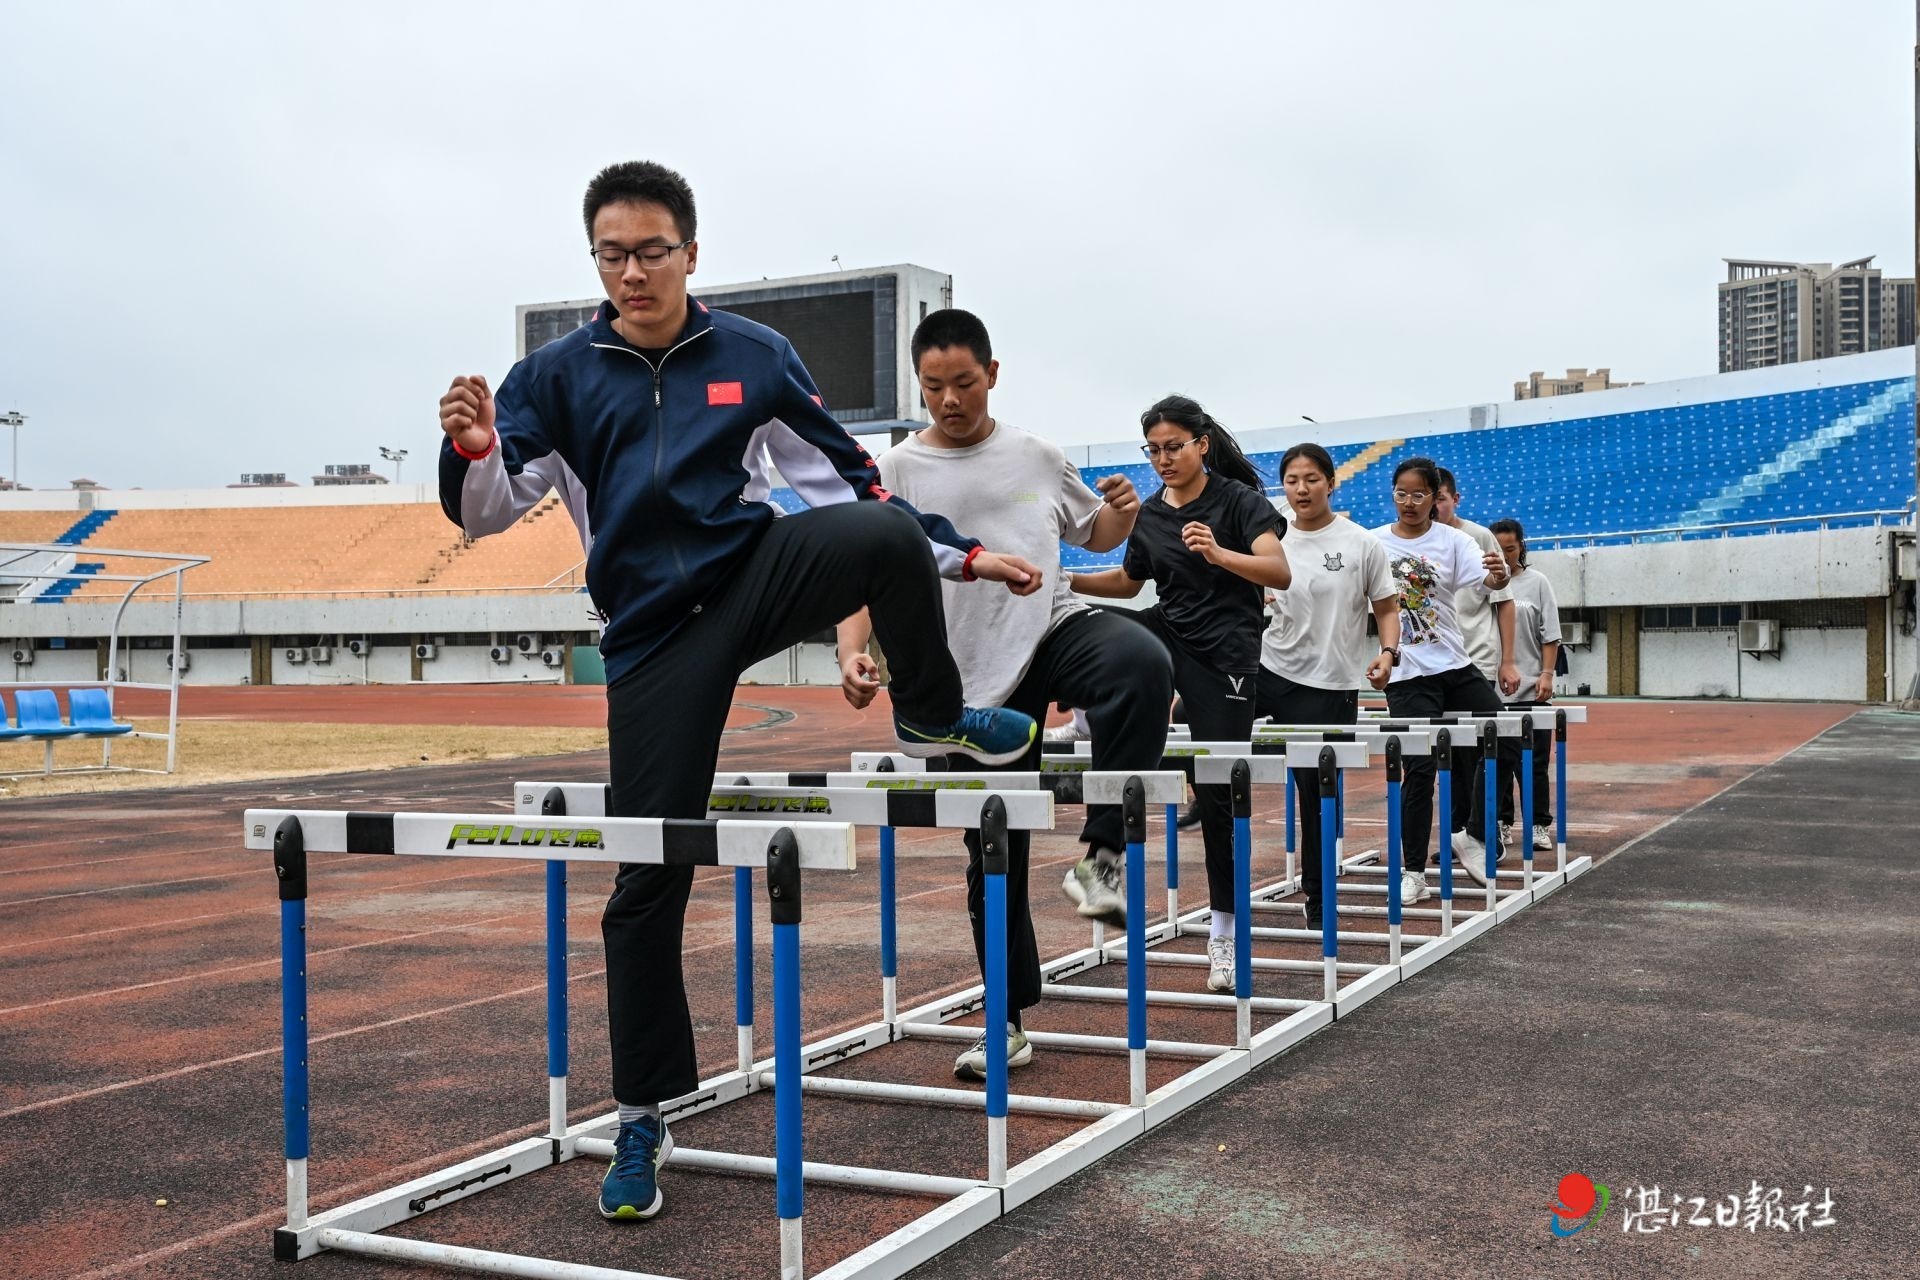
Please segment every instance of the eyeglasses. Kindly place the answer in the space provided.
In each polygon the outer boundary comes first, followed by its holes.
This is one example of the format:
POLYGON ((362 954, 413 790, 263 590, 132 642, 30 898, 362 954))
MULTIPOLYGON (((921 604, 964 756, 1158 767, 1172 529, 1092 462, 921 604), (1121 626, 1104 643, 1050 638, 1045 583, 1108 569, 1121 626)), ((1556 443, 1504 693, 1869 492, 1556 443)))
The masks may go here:
POLYGON ((624 272, 629 257, 637 258, 644 269, 651 270, 660 268, 666 264, 675 250, 683 249, 695 242, 691 238, 676 244, 649 244, 631 250, 615 247, 605 247, 590 251, 601 273, 614 274, 624 272))
POLYGON ((1197 442, 1198 437, 1161 446, 1148 444, 1140 447, 1143 455, 1150 459, 1154 459, 1164 455, 1168 457, 1173 457, 1189 446, 1197 442))
POLYGON ((1411 492, 1395 488, 1392 495, 1396 502, 1412 504, 1422 504, 1431 500, 1434 494, 1424 491, 1417 491, 1411 492))

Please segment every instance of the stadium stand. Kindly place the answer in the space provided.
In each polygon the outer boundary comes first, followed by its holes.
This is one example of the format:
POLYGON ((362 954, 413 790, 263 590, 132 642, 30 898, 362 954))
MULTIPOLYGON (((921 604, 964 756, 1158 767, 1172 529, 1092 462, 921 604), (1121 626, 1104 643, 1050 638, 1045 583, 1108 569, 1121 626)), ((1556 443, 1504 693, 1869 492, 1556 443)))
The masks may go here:
MULTIPOLYGON (((565 576, 583 558, 578 535, 556 496, 547 498, 506 534, 470 543, 434 504, 403 504, 122 510, 101 530, 97 511, 76 525, 71 512, 0 512, 0 541, 45 542, 72 526, 79 550, 94 533, 109 545, 210 555, 211 563, 189 572, 185 584, 190 594, 342 594, 497 590, 545 586, 565 576)), ((51 587, 42 598, 90 600, 119 596, 123 584, 85 581, 88 564, 97 573, 144 572, 147 567, 109 557, 76 565, 73 576, 51 587)))

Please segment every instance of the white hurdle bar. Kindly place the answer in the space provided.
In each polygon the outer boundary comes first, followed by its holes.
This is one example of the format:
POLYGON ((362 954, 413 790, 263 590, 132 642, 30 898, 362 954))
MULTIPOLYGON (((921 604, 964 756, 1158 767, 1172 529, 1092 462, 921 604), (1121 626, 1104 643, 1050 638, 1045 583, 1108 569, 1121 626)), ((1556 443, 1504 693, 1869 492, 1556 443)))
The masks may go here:
MULTIPOLYGON (((587 1280, 631 1274, 543 1259, 379 1236, 378 1230, 569 1157, 563 1092, 555 1088, 555 1076, 564 1079, 566 1044, 565 938, 548 940, 549 1136, 525 1141, 322 1214, 309 1214, 310 1101, 306 923, 309 856, 314 853, 536 859, 548 862, 548 924, 557 910, 564 931, 564 875, 554 876, 555 865, 573 861, 765 868, 774 938, 776 1068, 797 1075, 800 1061, 798 934, 802 868, 849 871, 855 868, 854 828, 847 823, 818 823, 798 829, 784 822, 747 819, 699 820, 599 817, 584 821, 561 816, 559 798, 553 795, 537 823, 504 822, 497 814, 411 814, 251 808, 245 812, 244 843, 248 849, 272 851, 281 907, 284 1150, 286 1160, 287 1222, 273 1234, 275 1258, 290 1262, 328 1249, 512 1275, 587 1280)), ((783 1276, 802 1273, 803 1173, 800 1093, 785 1090, 776 1096, 776 1173, 783 1276)))

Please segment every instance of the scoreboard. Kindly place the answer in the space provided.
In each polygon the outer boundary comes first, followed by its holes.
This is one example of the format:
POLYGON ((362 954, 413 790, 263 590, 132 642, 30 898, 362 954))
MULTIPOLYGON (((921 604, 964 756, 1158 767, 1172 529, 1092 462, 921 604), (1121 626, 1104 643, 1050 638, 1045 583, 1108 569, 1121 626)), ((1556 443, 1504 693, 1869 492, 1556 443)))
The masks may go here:
MULTIPOLYGON (((766 325, 788 338, 817 385, 827 408, 842 424, 874 431, 923 425, 927 420, 919 399, 908 350, 913 329, 928 312, 953 305, 951 277, 922 267, 905 265, 701 288, 690 281, 690 295, 709 306, 766 325)), ((516 359, 588 323, 600 303, 598 298, 519 306, 516 310, 516 359)))

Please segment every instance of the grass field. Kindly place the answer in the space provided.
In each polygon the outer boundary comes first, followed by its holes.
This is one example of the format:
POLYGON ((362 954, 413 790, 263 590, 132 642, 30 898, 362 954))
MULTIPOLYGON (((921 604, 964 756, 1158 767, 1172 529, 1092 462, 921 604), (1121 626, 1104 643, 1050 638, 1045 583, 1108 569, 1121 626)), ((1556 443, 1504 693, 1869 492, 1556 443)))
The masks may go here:
MULTIPOLYGON (((393 724, 342 724, 181 719, 177 769, 173 774, 127 773, 36 776, 44 761, 44 747, 38 743, 0 744, 0 772, 27 776, 0 777, 0 797, 94 792, 154 787, 175 787, 259 778, 310 775, 568 753, 605 748, 607 739, 604 728, 393 724)), ((140 768, 163 768, 166 744, 160 740, 116 740, 112 763, 140 768)), ((99 765, 102 752, 98 740, 55 744, 55 769, 99 765)), ((134 719, 136 729, 164 733, 165 719, 134 719)))

